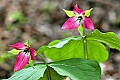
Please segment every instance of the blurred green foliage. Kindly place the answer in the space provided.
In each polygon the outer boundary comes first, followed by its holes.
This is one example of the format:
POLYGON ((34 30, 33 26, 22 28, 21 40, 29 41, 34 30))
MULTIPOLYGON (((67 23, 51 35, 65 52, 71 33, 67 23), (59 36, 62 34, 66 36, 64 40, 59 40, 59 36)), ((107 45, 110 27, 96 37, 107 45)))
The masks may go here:
POLYGON ((8 19, 11 23, 12 24, 7 25, 7 29, 10 30, 12 30, 16 28, 18 24, 22 24, 26 22, 27 22, 27 20, 25 16, 24 16, 22 12, 16 11, 17 12, 12 12, 14 13, 9 14, 8 19))

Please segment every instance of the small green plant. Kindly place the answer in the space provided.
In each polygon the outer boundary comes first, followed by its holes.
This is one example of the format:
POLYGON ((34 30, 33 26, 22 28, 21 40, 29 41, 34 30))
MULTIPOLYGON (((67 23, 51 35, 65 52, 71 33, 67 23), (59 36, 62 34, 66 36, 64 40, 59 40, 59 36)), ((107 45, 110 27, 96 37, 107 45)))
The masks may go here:
POLYGON ((73 36, 60 40, 55 40, 46 45, 41 46, 36 52, 36 56, 38 55, 43 61, 44 63, 33 64, 33 60, 36 60, 35 56, 35 52, 33 48, 31 48, 29 43, 28 41, 25 43, 19 42, 15 44, 11 45, 8 45, 13 48, 14 48, 14 52, 12 49, 11 53, 17 52, 18 50, 18 54, 14 67, 14 69, 15 73, 7 80, 62 80, 68 77, 73 80, 100 80, 101 73, 101 69, 99 65, 100 62, 103 62, 107 60, 108 58, 108 52, 103 44, 103 43, 108 45, 110 48, 114 48, 120 50, 120 41, 117 37, 115 33, 111 32, 103 33, 96 29, 94 31, 94 26, 90 18, 89 17, 92 10, 92 8, 89 10, 84 11, 84 10, 79 9, 77 3, 74 7, 73 11, 69 11, 64 9, 64 11, 70 18, 63 24, 62 29, 69 30, 76 28, 78 28, 78 32, 81 34, 78 36, 73 36), (49 58, 50 59, 54 61, 50 63, 47 63, 43 57, 42 58, 41 53, 44 53, 45 57, 49 58), (89 34, 85 34, 85 29, 87 29, 91 30, 91 33, 89 34), (26 64, 30 64, 32 66, 22 69, 26 64))

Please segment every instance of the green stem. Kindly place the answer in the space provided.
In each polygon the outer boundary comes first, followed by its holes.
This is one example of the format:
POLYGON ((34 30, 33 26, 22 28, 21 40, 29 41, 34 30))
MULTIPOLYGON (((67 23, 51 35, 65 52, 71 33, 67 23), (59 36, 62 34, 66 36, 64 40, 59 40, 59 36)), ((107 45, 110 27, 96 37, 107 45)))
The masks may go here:
POLYGON ((88 59, 87 46, 87 42, 85 33, 85 29, 84 29, 83 33, 83 37, 82 35, 83 39, 84 51, 84 58, 87 59, 88 59))
POLYGON ((48 65, 44 58, 39 54, 38 53, 39 56, 46 65, 47 67, 48 65))
POLYGON ((49 79, 50 80, 51 80, 50 69, 49 65, 47 68, 49 79))
POLYGON ((83 38, 84 50, 84 58, 87 59, 88 59, 87 46, 87 42, 85 37, 83 38))
POLYGON ((39 54, 38 53, 39 56, 46 65, 47 67, 47 74, 48 80, 51 80, 50 70, 48 65, 44 58, 39 54))
POLYGON ((85 29, 83 29, 83 36, 85 36, 85 29))

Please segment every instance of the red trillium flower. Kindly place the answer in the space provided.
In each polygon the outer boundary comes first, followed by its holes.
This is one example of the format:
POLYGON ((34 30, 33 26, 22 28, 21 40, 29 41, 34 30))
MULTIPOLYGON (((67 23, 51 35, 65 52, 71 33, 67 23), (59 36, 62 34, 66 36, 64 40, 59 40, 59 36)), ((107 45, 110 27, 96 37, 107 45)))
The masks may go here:
POLYGON ((78 5, 77 4, 75 5, 73 10, 74 16, 71 17, 63 24, 62 29, 69 30, 76 28, 77 28, 81 23, 83 27, 91 30, 94 30, 94 26, 90 18, 86 16, 85 15, 85 11, 78 8, 78 5))
POLYGON ((14 67, 14 71, 17 71, 21 69, 28 63, 29 59, 34 60, 36 60, 35 56, 35 52, 33 48, 29 47, 23 43, 22 42, 18 42, 18 43, 11 45, 7 45, 17 50, 21 50, 20 51, 17 56, 16 59, 16 61, 14 67))

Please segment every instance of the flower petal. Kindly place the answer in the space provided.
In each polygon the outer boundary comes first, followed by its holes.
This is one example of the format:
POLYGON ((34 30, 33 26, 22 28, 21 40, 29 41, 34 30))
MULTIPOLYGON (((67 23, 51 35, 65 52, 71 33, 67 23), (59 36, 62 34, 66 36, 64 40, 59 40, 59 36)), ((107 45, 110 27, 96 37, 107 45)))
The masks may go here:
POLYGON ((82 10, 78 8, 78 4, 77 3, 74 7, 73 11, 75 15, 76 14, 77 15, 78 14, 82 14, 83 15, 84 14, 84 10, 82 10))
POLYGON ((26 53, 26 54, 23 52, 19 52, 18 56, 16 57, 16 61, 14 67, 14 71, 17 71, 21 69, 28 63, 30 56, 30 55, 26 53))
POLYGON ((18 42, 12 45, 7 45, 18 50, 22 50, 26 48, 25 44, 21 42, 18 42))
POLYGON ((76 17, 72 17, 68 19, 63 25, 61 29, 70 30, 78 27, 80 23, 79 22, 76 17))
POLYGON ((90 18, 86 17, 85 18, 85 19, 82 24, 84 28, 91 29, 89 30, 94 30, 94 26, 90 18))
POLYGON ((31 58, 32 60, 36 60, 35 56, 35 52, 33 48, 30 47, 30 52, 31 58))

